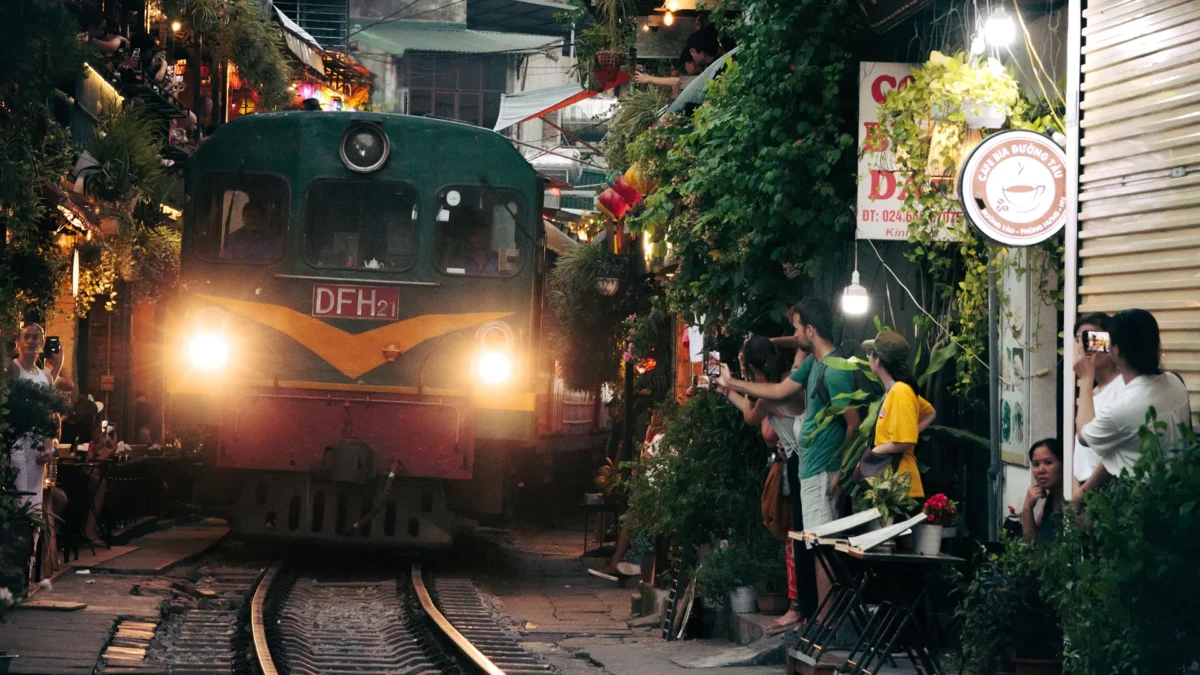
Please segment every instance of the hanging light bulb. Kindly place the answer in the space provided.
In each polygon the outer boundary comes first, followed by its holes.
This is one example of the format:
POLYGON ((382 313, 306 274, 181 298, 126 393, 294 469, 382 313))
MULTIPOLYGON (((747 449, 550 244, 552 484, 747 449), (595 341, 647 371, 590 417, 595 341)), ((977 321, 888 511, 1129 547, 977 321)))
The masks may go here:
POLYGON ((178 33, 182 29, 182 25, 180 21, 176 20, 171 23, 171 29, 173 33, 178 33))
POLYGON ((664 14, 663 19, 663 24, 668 27, 674 25, 675 18, 673 12, 669 11, 664 14))
POLYGON ((855 250, 855 268, 852 274, 851 284, 844 289, 842 300, 842 309, 844 314, 852 316, 862 316, 869 310, 869 296, 867 290, 860 283, 860 276, 857 267, 857 240, 855 250))
POLYGON ((987 43, 995 47, 1005 47, 1011 44, 1015 38, 1016 28, 1012 19, 1003 9, 999 9, 991 15, 985 23, 983 32, 987 43))

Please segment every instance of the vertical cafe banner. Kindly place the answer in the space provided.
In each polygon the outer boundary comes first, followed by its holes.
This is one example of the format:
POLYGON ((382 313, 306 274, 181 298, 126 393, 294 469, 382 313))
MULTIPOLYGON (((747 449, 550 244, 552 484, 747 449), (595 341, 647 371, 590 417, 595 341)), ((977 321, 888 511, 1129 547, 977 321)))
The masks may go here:
POLYGON ((912 79, 912 63, 861 62, 859 73, 859 112, 858 145, 859 152, 856 239, 904 240, 908 238, 908 218, 902 207, 906 196, 904 175, 895 171, 894 153, 886 140, 881 140, 879 148, 868 141, 871 130, 878 126, 878 106, 885 101, 888 92, 904 86, 912 79))

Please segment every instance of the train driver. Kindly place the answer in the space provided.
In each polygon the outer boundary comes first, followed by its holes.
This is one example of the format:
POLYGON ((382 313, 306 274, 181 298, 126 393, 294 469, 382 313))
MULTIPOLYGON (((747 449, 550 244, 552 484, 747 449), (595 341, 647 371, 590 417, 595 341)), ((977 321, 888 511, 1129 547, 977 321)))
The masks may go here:
POLYGON ((451 263, 450 267, 464 270, 466 275, 489 276, 499 276, 498 255, 491 247, 492 236, 490 228, 485 225, 477 224, 469 231, 466 239, 467 250, 451 263))
POLYGON ((266 211, 261 205, 249 201, 242 209, 241 227, 229 233, 225 248, 221 257, 227 259, 256 262, 273 262, 281 258, 283 241, 280 233, 271 228, 266 211))

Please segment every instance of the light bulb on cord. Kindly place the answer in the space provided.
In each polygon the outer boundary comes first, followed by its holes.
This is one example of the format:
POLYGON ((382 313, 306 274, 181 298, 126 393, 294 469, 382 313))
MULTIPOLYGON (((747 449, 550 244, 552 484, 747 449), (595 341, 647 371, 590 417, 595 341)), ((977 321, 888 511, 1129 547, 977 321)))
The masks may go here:
POLYGON ((869 296, 867 290, 860 283, 860 276, 857 267, 857 241, 855 251, 855 268, 852 274, 851 284, 844 289, 842 300, 842 309, 844 314, 851 316, 862 316, 869 310, 869 296))
POLYGON ((173 33, 177 33, 181 30, 182 26, 180 21, 176 20, 171 23, 171 29, 173 33))
POLYGON ((663 19, 663 24, 667 26, 672 26, 675 20, 674 14, 670 10, 664 14, 663 19))
POLYGON ((985 23, 983 33, 988 44, 995 47, 1006 47, 1012 43, 1016 35, 1016 28, 1011 17, 1001 8, 992 14, 985 23))

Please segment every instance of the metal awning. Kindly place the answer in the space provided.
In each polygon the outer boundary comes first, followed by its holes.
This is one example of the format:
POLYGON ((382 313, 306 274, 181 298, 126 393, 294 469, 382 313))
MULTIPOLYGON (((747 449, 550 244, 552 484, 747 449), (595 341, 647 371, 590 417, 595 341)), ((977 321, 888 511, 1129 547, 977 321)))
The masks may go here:
POLYGON ((546 247, 556 253, 561 254, 570 247, 579 243, 554 225, 548 220, 543 219, 544 227, 546 235, 546 247))
MULTIPOLYGON (((532 90, 524 92, 502 95, 498 118, 494 131, 500 131, 515 124, 565 108, 577 102, 591 98, 602 92, 584 89, 579 83, 568 84, 532 90)), ((613 88, 629 80, 628 72, 622 70, 617 78, 605 86, 605 90, 613 88)))
POLYGON ((533 53, 561 43, 563 39, 540 35, 472 30, 460 25, 410 22, 396 22, 377 25, 364 29, 357 25, 351 26, 352 39, 397 56, 402 56, 409 51, 483 54, 490 53, 533 53))
POLYGON ((473 29, 507 31, 561 36, 570 30, 565 26, 556 19, 556 15, 570 12, 575 8, 564 0, 467 0, 467 26, 473 29))
POLYGON ((725 54, 721 56, 711 64, 684 89, 679 95, 666 109, 666 113, 674 113, 682 111, 687 104, 699 104, 703 101, 708 81, 724 68, 729 61, 737 52, 738 48, 736 47, 725 54))
POLYGON ((277 7, 272 5, 277 18, 284 29, 284 35, 287 46, 303 63, 322 75, 325 75, 325 68, 322 56, 323 50, 319 43, 306 31, 277 7))

